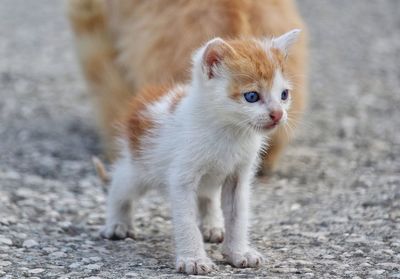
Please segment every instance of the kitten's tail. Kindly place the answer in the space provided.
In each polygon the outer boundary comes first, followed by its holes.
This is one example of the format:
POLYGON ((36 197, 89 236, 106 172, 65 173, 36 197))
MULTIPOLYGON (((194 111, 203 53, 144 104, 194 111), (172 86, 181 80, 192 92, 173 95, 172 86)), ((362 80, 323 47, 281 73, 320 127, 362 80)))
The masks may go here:
POLYGON ((107 15, 107 2, 104 0, 68 0, 68 15, 75 35, 77 52, 83 72, 98 109, 98 114, 99 124, 105 144, 107 148, 107 153, 111 158, 115 152, 115 143, 114 138, 118 131, 115 127, 115 123, 124 109, 133 94, 130 89, 122 74, 115 63, 115 59, 117 52, 111 38, 107 15))
POLYGON ((92 158, 92 162, 99 177, 103 184, 103 191, 106 192, 107 192, 107 190, 106 185, 109 183, 110 179, 109 175, 103 163, 98 157, 94 156, 92 158))

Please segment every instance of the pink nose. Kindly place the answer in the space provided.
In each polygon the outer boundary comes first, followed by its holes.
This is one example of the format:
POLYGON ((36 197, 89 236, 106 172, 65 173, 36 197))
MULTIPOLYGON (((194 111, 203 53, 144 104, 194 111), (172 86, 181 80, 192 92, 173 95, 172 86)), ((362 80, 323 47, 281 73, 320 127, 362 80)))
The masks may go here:
POLYGON ((269 115, 272 121, 276 123, 280 121, 282 117, 283 113, 283 111, 281 110, 273 110, 275 111, 271 111, 269 115))

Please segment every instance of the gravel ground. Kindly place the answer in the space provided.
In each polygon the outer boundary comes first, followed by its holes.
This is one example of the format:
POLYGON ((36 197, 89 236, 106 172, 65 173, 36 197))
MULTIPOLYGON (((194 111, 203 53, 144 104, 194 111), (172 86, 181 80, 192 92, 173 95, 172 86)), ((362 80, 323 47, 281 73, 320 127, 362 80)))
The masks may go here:
MULTIPOLYGON (((218 245, 206 246, 220 268, 215 277, 251 278, 255 276, 273 278, 400 278, 400 86, 400 0, 373 1, 355 0, 299 0, 299 5, 311 31, 311 96, 309 112, 294 142, 287 151, 277 172, 266 181, 260 181, 255 187, 252 224, 252 237, 255 244, 268 258, 267 264, 259 269, 234 269, 222 262, 218 245)), ((0 278, 79 278, 180 277, 174 272, 170 214, 166 202, 153 193, 144 200, 136 217, 137 239, 117 242, 98 239, 98 229, 104 221, 104 196, 90 161, 91 155, 101 153, 95 129, 93 113, 75 57, 72 39, 64 13, 63 1, 45 0, 0 0, 0 265, 0 278)))

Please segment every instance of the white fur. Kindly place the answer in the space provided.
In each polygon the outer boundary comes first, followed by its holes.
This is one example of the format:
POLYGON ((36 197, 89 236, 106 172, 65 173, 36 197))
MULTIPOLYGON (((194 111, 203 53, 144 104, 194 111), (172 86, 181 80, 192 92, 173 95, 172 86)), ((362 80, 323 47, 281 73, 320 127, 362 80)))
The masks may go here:
POLYGON ((120 159, 115 163, 108 202, 107 221, 102 233, 107 238, 122 238, 130 236, 132 228, 131 221, 132 208, 131 201, 136 201, 150 186, 168 190, 172 209, 177 259, 176 266, 177 270, 191 274, 204 274, 210 272, 215 266, 207 256, 204 247, 202 234, 196 221, 198 214, 198 202, 200 201, 200 215, 203 219, 201 226, 205 239, 213 241, 221 241, 225 230, 225 238, 223 244, 223 252, 229 262, 238 267, 257 267, 263 260, 261 255, 249 246, 248 239, 249 206, 250 186, 253 178, 259 152, 268 137, 253 127, 269 121, 268 112, 278 106, 287 109, 288 103, 284 104, 280 101, 281 91, 288 86, 281 73, 277 71, 271 92, 263 92, 267 101, 263 104, 238 103, 227 98, 227 88, 229 81, 229 74, 221 67, 217 78, 208 78, 203 69, 203 55, 206 45, 194 55, 192 83, 185 88, 186 95, 172 114, 168 111, 172 96, 178 89, 172 90, 166 97, 149 107, 146 113, 157 121, 157 128, 143 140, 148 147, 136 158, 129 149, 126 138, 120 159))

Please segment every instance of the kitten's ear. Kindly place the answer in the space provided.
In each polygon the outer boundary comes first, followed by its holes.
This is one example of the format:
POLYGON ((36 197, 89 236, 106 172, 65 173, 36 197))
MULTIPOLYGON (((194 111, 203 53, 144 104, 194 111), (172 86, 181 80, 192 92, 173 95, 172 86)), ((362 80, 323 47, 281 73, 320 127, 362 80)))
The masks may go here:
POLYGON ((300 29, 294 29, 276 38, 272 39, 271 43, 271 47, 274 48, 281 50, 284 54, 286 58, 287 57, 289 52, 290 47, 295 43, 298 38, 301 31, 300 29))
POLYGON ((219 66, 223 61, 228 52, 233 50, 231 46, 221 38, 218 37, 211 40, 206 44, 204 52, 202 58, 202 67, 204 72, 210 80, 220 74, 220 70, 219 66))

